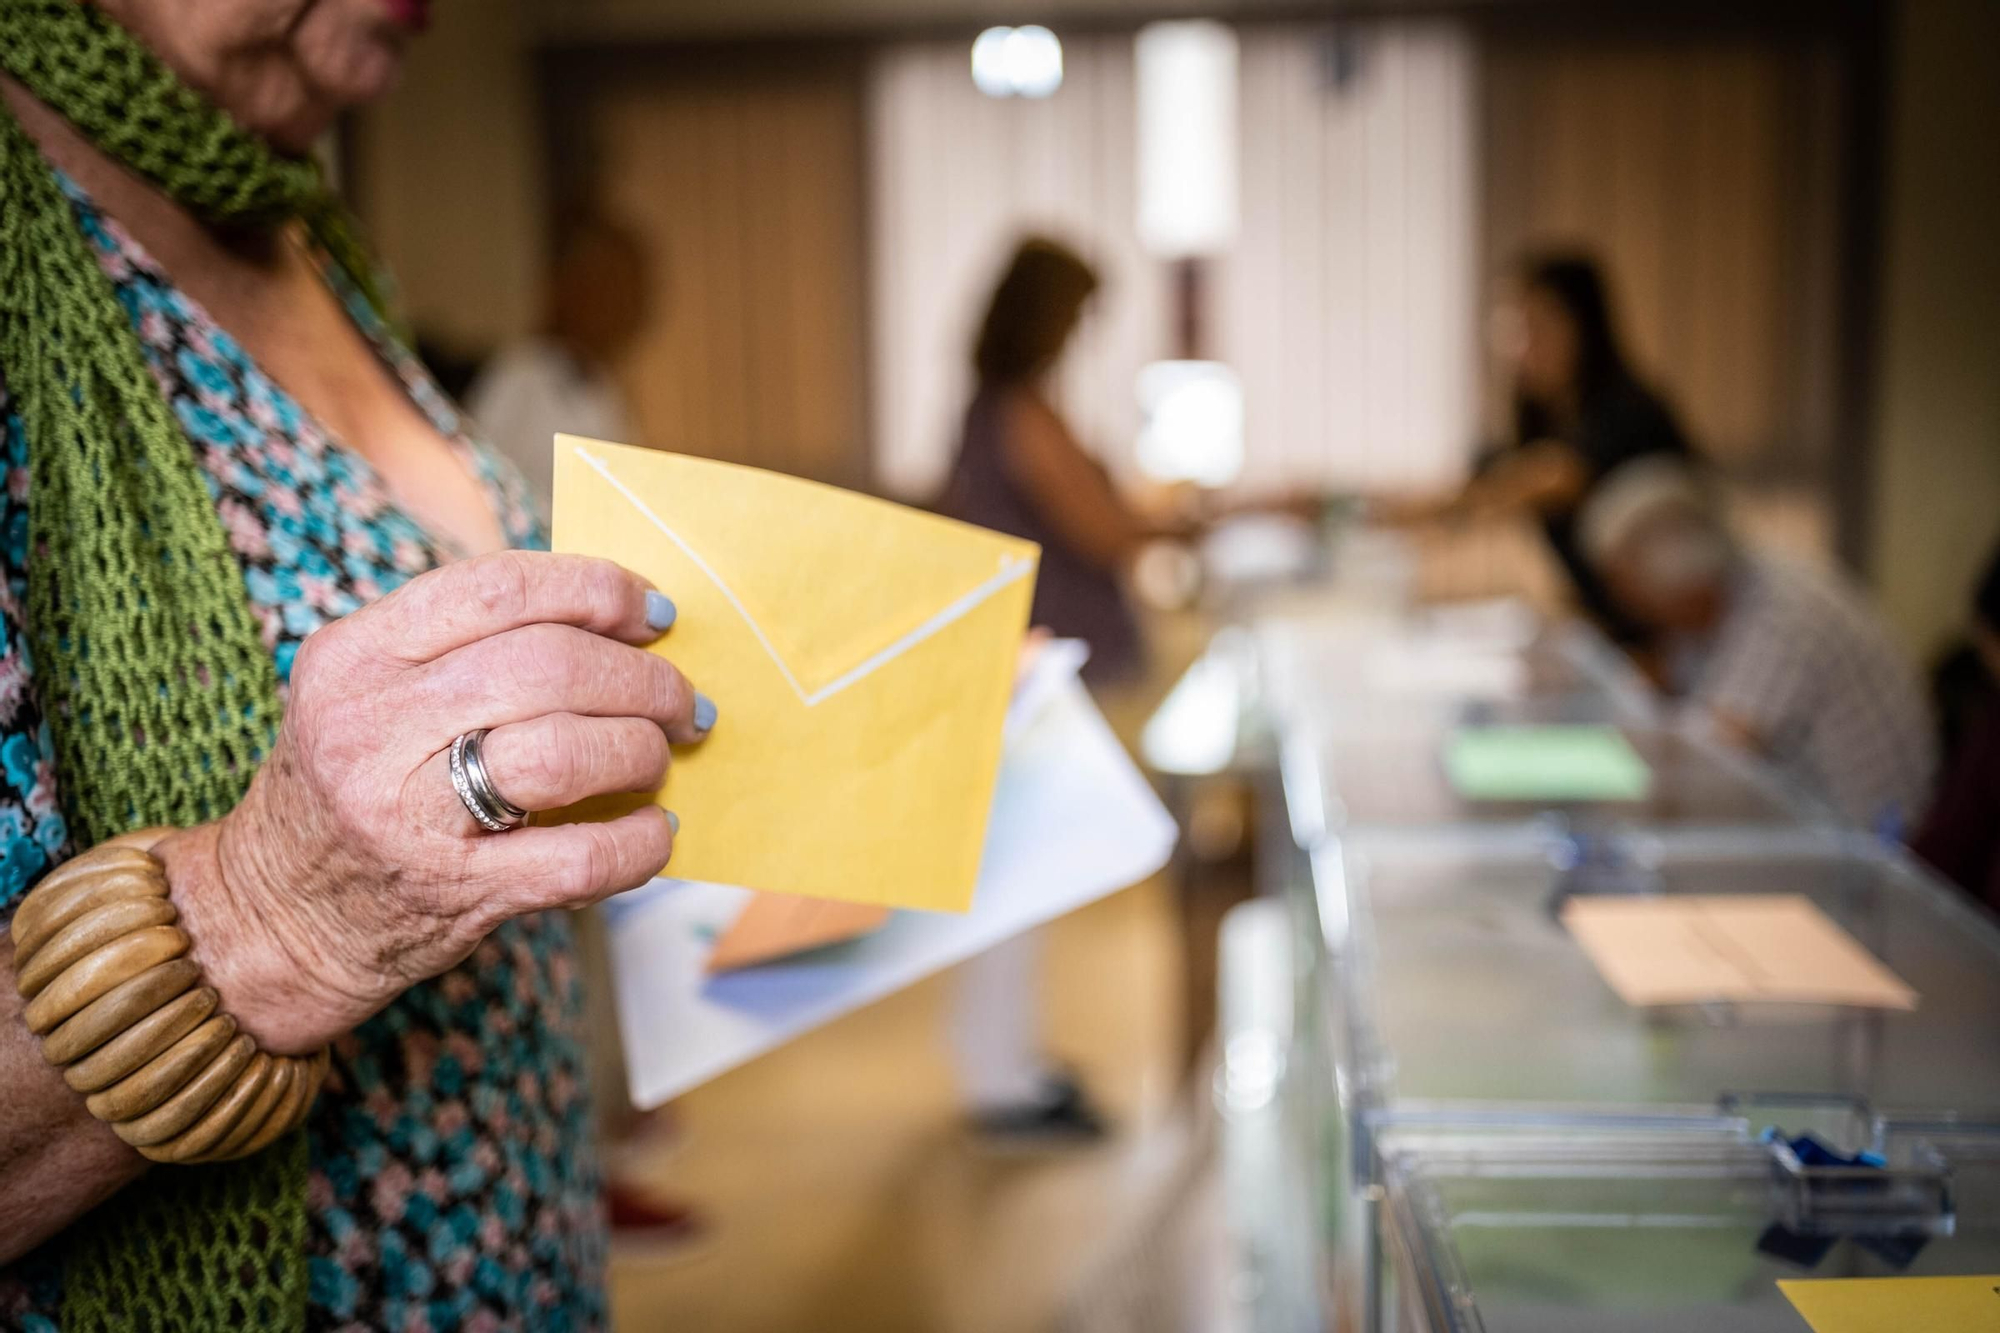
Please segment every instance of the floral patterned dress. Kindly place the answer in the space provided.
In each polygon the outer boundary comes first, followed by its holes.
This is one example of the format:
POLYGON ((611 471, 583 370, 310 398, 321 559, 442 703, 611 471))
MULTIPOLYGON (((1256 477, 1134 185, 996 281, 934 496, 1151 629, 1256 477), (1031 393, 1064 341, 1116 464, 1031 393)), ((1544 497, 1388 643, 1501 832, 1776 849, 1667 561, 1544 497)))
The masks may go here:
MULTIPOLYGON (((506 924, 456 969, 411 991, 335 1046, 332 1073, 309 1127, 309 1324, 319 1330, 570 1330, 602 1326, 605 1243, 581 1038, 582 996, 566 914, 547 914, 506 924)), ((441 563, 453 554, 396 507, 367 461, 332 438, 71 181, 63 180, 77 219, 130 318, 161 391, 180 421, 244 572, 245 587, 284 688, 299 644, 311 632, 441 563)), ((58 803, 50 734, 37 703, 22 616, 27 595, 28 445, 0 369, 0 734, 0 921, 47 870, 73 851, 58 803)), ((457 412, 335 268, 327 279, 416 403, 480 477, 512 544, 542 545, 540 529, 518 478, 467 437, 457 412)), ((0 1330, 54 1331, 60 1308, 60 1275, 45 1251, 0 1272, 0 1330)))

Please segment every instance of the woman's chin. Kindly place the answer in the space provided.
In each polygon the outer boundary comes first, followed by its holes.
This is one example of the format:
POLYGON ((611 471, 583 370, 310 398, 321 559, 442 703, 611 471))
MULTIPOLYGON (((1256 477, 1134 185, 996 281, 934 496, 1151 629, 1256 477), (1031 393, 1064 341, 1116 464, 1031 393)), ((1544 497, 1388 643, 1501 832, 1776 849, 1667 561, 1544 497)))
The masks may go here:
POLYGON ((385 96, 396 85, 403 68, 407 38, 396 29, 385 27, 373 31, 366 40, 357 41, 337 54, 314 60, 309 52, 303 64, 316 99, 335 107, 335 113, 362 107, 385 96))
POLYGON ((315 62, 300 75, 285 81, 285 86, 267 88, 241 116, 244 125, 281 151, 297 155, 308 152, 336 123, 341 114, 378 100, 393 88, 403 68, 401 43, 383 42, 334 62, 315 62))

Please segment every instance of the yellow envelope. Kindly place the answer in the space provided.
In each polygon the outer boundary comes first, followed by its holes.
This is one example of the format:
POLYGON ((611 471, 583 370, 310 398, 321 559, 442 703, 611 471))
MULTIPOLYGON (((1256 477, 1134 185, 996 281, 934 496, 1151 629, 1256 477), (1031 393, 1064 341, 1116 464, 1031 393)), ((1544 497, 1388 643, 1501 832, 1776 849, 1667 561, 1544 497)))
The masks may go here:
MULTIPOLYGON (((655 646, 718 704, 719 723, 703 744, 680 748, 665 786, 652 797, 681 818, 671 874, 779 893, 934 910, 966 911, 976 882, 1019 645, 1026 629, 1039 550, 1032 544, 818 483, 710 460, 557 436, 552 534, 557 551, 612 558, 648 578, 678 605, 678 621, 655 646)), ((591 801, 573 813, 598 818, 636 807, 630 798, 591 801)))
POLYGON ((1779 1288, 1816 1333, 2000 1333, 2000 1274, 1980 1276, 1860 1279, 1780 1280, 1779 1288))

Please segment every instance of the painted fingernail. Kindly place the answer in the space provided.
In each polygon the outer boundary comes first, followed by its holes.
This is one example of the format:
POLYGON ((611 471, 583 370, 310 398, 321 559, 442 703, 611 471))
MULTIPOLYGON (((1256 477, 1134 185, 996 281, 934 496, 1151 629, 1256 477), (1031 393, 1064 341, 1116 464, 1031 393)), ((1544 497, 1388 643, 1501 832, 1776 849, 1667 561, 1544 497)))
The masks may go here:
POLYGON ((674 624, 677 616, 677 609, 673 601, 664 594, 657 591, 647 591, 646 596, 646 622, 648 627, 656 631, 663 632, 674 624))
POLYGON ((698 732, 705 734, 713 728, 717 720, 718 710, 714 702, 704 694, 696 693, 693 710, 693 723, 698 732))
POLYGON ((680 829, 680 820, 678 816, 675 812, 669 810, 665 812, 666 818, 672 832, 677 835, 680 829))

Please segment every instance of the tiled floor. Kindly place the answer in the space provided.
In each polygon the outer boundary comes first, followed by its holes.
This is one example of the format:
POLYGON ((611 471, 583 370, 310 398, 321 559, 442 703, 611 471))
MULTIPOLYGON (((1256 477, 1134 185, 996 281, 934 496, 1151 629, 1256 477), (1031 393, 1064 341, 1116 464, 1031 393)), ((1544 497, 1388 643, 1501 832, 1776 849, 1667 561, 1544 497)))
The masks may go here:
POLYGON ((622 1256, 613 1262, 613 1305, 617 1329, 763 1333, 1000 1333, 1048 1328, 1067 1297, 1144 1211, 1171 1165, 1162 1146, 1178 1068, 1179 943, 1168 889, 1158 880, 1124 892, 1049 927, 1043 1020, 1053 1050, 1076 1065, 1122 1126, 1117 1140, 1101 1150, 1053 1158, 995 1159, 980 1152, 960 1130, 946 1038, 953 978, 947 974, 893 997, 697 1090, 680 1103, 684 1144, 656 1167, 657 1183, 704 1205, 716 1222, 714 1245, 691 1257, 660 1263, 622 1256))

